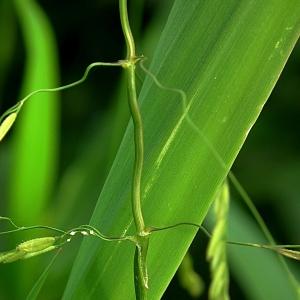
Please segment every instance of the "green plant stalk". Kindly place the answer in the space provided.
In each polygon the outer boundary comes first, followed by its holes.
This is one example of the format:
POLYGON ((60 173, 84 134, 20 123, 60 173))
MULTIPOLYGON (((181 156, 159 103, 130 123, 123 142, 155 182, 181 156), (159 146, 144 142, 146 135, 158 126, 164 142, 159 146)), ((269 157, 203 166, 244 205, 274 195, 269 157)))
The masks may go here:
POLYGON ((144 157, 144 146, 143 127, 141 115, 137 100, 136 88, 135 73, 135 65, 137 58, 136 58, 134 41, 129 24, 127 8, 127 0, 120 0, 120 13, 121 23, 127 47, 127 60, 124 66, 127 75, 128 91, 128 101, 134 125, 135 158, 134 163, 134 170, 132 186, 132 208, 134 220, 138 233, 138 234, 143 235, 145 231, 145 227, 141 207, 141 181, 144 157))
POLYGON ((132 213, 137 232, 136 241, 136 246, 134 264, 134 271, 135 291, 137 299, 147 299, 148 282, 147 267, 146 261, 149 242, 149 237, 145 227, 141 206, 141 182, 144 159, 144 146, 143 125, 140 111, 137 100, 135 73, 135 64, 137 61, 135 50, 135 45, 128 18, 127 4, 127 0, 120 0, 119 3, 121 24, 126 43, 127 51, 127 60, 124 66, 127 77, 128 91, 128 99, 130 111, 133 120, 134 128, 134 138, 135 150, 134 167, 132 185, 132 193, 131 197, 132 205, 132 213))
MULTIPOLYGON (((265 16, 271 15, 269 9, 271 5, 267 5, 262 14, 257 15, 257 9, 264 8, 263 5, 246 4, 226 3, 222 10, 213 10, 217 3, 205 2, 195 2, 186 16, 186 20, 202 20, 202 15, 191 14, 196 11, 214 18, 217 22, 214 27, 206 26, 211 24, 212 20, 208 18, 191 28, 192 23, 181 20, 185 7, 182 1, 176 1, 179 5, 173 11, 175 21, 167 27, 173 29, 177 27, 196 29, 203 28, 203 35, 198 30, 194 36, 197 40, 189 46, 188 42, 193 36, 188 34, 187 29, 176 35, 170 35, 171 30, 166 30, 164 39, 159 48, 151 70, 160 78, 166 77, 172 68, 179 69, 179 75, 172 80, 172 85, 182 87, 186 92, 193 105, 191 109, 193 119, 197 117, 197 126, 204 129, 204 133, 217 150, 222 149, 222 157, 228 167, 231 164, 246 135, 256 118, 266 97, 274 82, 285 57, 282 52, 274 51, 274 47, 280 38, 289 35, 293 24, 293 20, 286 23, 281 22, 288 17, 279 17, 284 9, 280 9, 278 17, 280 26, 274 26, 276 22, 268 19, 264 23, 264 31, 260 35, 261 23, 265 16), (243 123, 239 109, 235 104, 243 102, 242 110, 247 109, 243 123), (201 55, 199 60, 192 55, 197 46, 201 55), (255 65, 264 66, 265 73, 257 72, 255 65), (240 61, 249 62, 243 70, 239 70, 240 61), (230 127, 218 123, 224 116, 230 127), (229 145, 226 134, 235 137, 229 145), (180 70, 174 62, 182 62, 180 70), (255 44, 251 39, 252 34, 255 38, 255 44), (270 81, 267 74, 273 74, 270 81), (236 28, 241 29, 241 36, 236 28), (274 60, 274 67, 269 66, 274 60), (211 29, 209 35, 206 28, 211 29), (247 43, 247 49, 242 48, 247 43), (164 50, 168 47, 170 53, 164 50), (192 101, 196 99, 201 99, 201 101, 192 101), (228 16, 222 19, 223 14, 228 16), (234 130, 239 127, 239 132, 234 130), (277 35, 269 35, 273 32, 277 35), (270 28, 274 31, 268 32, 270 28), (256 76, 262 74, 261 78, 256 76), (225 102, 224 95, 227 97, 225 102), (178 43, 175 43, 177 37, 178 43), (247 89, 251 90, 245 93, 247 89)), ((141 93, 141 99, 145 100, 144 107, 148 117, 143 120, 146 127, 151 125, 152 133, 159 129, 167 131, 159 136, 162 145, 153 151, 153 157, 145 159, 143 178, 147 179, 149 165, 149 177, 153 178, 153 195, 150 191, 143 201, 148 204, 146 213, 153 224, 159 223, 160 218, 165 223, 175 223, 174 211, 180 211, 180 216, 185 219, 201 222, 211 200, 213 193, 220 181, 225 177, 224 170, 217 172, 219 168, 212 165, 217 161, 211 158, 211 152, 203 146, 203 140, 190 144, 186 143, 190 140, 175 144, 176 140, 167 139, 170 132, 175 134, 179 132, 177 140, 181 137, 179 129, 175 132, 173 124, 158 123, 157 111, 163 107, 168 118, 181 116, 174 106, 170 104, 170 110, 167 104, 162 105, 146 102, 146 97, 151 91, 152 98, 159 99, 150 85, 145 84, 146 92, 141 93), (197 157, 189 162, 185 160, 183 169, 174 168, 178 175, 178 170, 188 173, 192 179, 198 174, 203 175, 203 181, 208 181, 207 188, 201 188, 202 184, 193 184, 181 189, 175 184, 183 180, 174 177, 172 168, 168 173, 161 159, 154 160, 161 149, 165 150, 174 141, 174 151, 170 151, 165 156, 164 162, 177 160, 179 165, 183 157, 189 158, 191 153, 190 148, 197 148, 197 157), (203 163, 195 165, 198 157, 204 158, 203 163), (185 198, 189 198, 189 212, 186 208, 185 198), (202 198, 201 207, 196 205, 199 201, 199 194, 202 198), (164 140, 172 141, 168 144, 163 144, 164 140), (158 161, 157 168, 153 164, 158 161), (197 212, 194 207, 199 207, 197 212), (213 191, 207 192, 208 188, 213 191)), ((94 245, 92 252, 92 242, 86 241, 83 245, 75 265, 65 293, 65 298, 70 299, 78 295, 84 295, 86 291, 93 290, 89 293, 91 298, 107 294, 111 298, 133 298, 133 291, 128 278, 128 268, 132 268, 132 263, 127 259, 132 249, 116 249, 112 254, 112 249, 103 245, 94 245), (119 272, 118 283, 115 277, 117 268, 119 272), (93 267, 97 258, 97 268, 93 267), (119 260, 123 256, 123 265, 119 260)), ((124 214, 124 207, 127 203, 127 181, 122 181, 127 166, 126 174, 130 174, 132 168, 129 160, 119 155, 116 161, 101 195, 101 200, 105 200, 107 205, 121 205, 108 214, 107 209, 102 206, 98 205, 90 223, 103 226, 112 231, 122 228, 131 229, 132 217, 124 214), (120 164, 124 169, 124 173, 120 174, 120 164)), ((151 253, 148 257, 152 280, 150 297, 154 299, 160 298, 182 256, 188 245, 187 241, 179 254, 179 247, 189 235, 189 231, 185 235, 175 232, 175 238, 164 235, 160 238, 157 234, 157 239, 150 249, 151 253), (171 259, 173 259, 171 271, 171 259), (162 275, 161 269, 165 270, 162 275)), ((124 143, 123 154, 128 154, 132 141, 127 138, 124 143)), ((156 137, 149 137, 149 144, 155 140, 156 137)), ((186 136, 183 126, 182 122, 182 135, 186 136)), ((190 142, 195 140, 191 135, 190 142)), ((292 43, 287 41, 287 46, 292 43)), ((288 14, 288 8, 284 10, 288 14)))
POLYGON ((138 234, 143 236, 145 232, 145 226, 141 206, 141 181, 143 164, 144 156, 144 148, 143 129, 141 116, 137 102, 136 90, 135 79, 135 65, 130 65, 126 70, 128 78, 128 97, 130 109, 132 115, 134 126, 134 132, 135 154, 133 177, 132 188, 132 209, 134 220, 138 234))

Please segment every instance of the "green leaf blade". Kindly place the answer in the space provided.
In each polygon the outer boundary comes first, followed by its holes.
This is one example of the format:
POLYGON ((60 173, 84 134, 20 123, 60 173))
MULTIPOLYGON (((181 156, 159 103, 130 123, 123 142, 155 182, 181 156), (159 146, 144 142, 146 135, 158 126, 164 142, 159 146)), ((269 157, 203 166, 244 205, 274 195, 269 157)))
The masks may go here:
MULTIPOLYGON (((145 128, 146 155, 143 182, 143 207, 146 223, 151 226, 166 226, 182 221, 188 221, 200 224, 205 216, 218 188, 224 179, 272 89, 299 35, 299 23, 300 5, 296 0, 285 4, 281 1, 264 2, 256 1, 196 1, 190 3, 185 1, 176 1, 152 62, 151 69, 164 84, 183 89, 187 95, 190 116, 205 137, 194 131, 183 116, 181 99, 177 96, 157 89, 149 78, 145 81, 140 98, 145 128), (212 145, 224 162, 223 166, 209 145, 212 145)), ((103 299, 134 299, 133 276, 133 257, 134 249, 133 245, 115 244, 85 240, 80 250, 64 294, 64 299, 79 299, 83 294, 87 299, 99 297, 103 299)), ((130 124, 94 212, 91 223, 106 233, 117 235, 133 232, 130 203, 130 179, 132 172, 133 146, 132 125, 130 124)), ((196 232, 193 228, 183 228, 151 236, 148 261, 149 267, 149 299, 159 299, 162 295, 179 265, 196 232)))

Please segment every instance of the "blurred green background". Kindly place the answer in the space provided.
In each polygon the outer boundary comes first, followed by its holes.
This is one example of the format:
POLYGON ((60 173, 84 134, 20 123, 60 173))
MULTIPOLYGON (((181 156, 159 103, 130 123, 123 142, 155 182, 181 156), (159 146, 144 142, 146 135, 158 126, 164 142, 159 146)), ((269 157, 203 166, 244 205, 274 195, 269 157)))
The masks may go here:
MULTIPOLYGON (((13 130, 0 146, 0 216, 13 216, 18 225, 31 225, 39 223, 61 227, 65 229, 88 222, 117 149, 129 117, 126 100, 126 90, 120 70, 105 68, 94 70, 84 84, 49 98, 42 96, 19 118, 13 130), (31 151, 33 140, 39 145, 48 145, 47 149, 40 147, 37 153, 31 151), (45 128, 39 124, 41 115, 49 123, 45 128), (30 136, 21 129, 27 126, 31 127, 30 136), (27 180, 20 184, 19 176, 27 180), (44 165, 39 163, 47 161, 44 165)), ((49 87, 70 83, 80 78, 88 64, 95 61, 115 61, 124 57, 124 45, 118 15, 118 1, 107 0, 81 1, 36 1, 42 9, 52 28, 54 41, 46 26, 47 35, 36 33, 36 42, 29 43, 23 19, 27 18, 19 1, 0 0, 0 107, 1 113, 14 104, 21 96, 35 88, 49 87), (50 50, 51 56, 39 55, 50 50), (45 42, 49 47, 44 50, 45 42)), ((269 100, 246 142, 235 163, 233 170, 251 196, 278 243, 300 243, 299 235, 300 189, 300 117, 300 44, 294 50, 269 100)), ((139 53, 151 58, 173 1, 145 0, 130 1, 130 15, 139 53)), ((50 254, 35 259, 8 265, 1 265, 0 280, 0 299, 23 299, 51 258, 50 254)), ((54 266, 43 291, 42 299, 59 299, 67 280, 80 240, 63 249, 54 266)), ((209 270, 205 258, 206 239, 200 232, 190 248, 196 270, 204 280, 206 288, 209 282, 209 270)), ((180 285, 179 279, 175 277, 164 295, 164 299, 190 299, 189 295, 180 285)), ((247 299, 247 292, 239 283, 238 272, 234 267, 230 288, 232 299, 247 299)), ((21 234, 8 237, 1 237, 0 251, 7 250, 25 237, 21 234)), ((233 190, 234 201, 242 203, 233 190)), ((207 299, 206 289, 201 298, 207 299)), ((140 84, 144 75, 139 72, 140 84)), ((300 265, 292 264, 299 270, 300 265)), ((42 30, 45 25, 37 25, 42 30)), ((33 1, 22 1, 29 4, 33 1)))

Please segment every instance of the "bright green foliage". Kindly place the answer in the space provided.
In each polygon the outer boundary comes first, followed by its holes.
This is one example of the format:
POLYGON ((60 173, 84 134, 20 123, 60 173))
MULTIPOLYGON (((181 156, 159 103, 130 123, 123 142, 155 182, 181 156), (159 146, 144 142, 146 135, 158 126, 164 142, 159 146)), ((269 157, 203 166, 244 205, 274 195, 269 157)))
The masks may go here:
MULTIPOLYGON (((19 114, 14 137, 13 162, 11 175, 10 204, 10 215, 20 222, 25 223, 34 223, 39 221, 51 194, 55 177, 58 150, 57 147, 58 137, 57 133, 58 119, 58 98, 56 93, 49 93, 35 96, 25 105, 23 110, 19 114)), ((26 60, 22 92, 23 96, 37 89, 56 87, 58 83, 56 50, 54 37, 50 26, 44 13, 34 0, 15 0, 14 5, 20 24, 26 48, 26 60)))
MULTIPOLYGON (((174 88, 166 90, 158 89, 149 76, 144 83, 140 96, 146 140, 146 163, 142 178, 142 205, 146 226, 152 225, 162 227, 182 221, 200 224, 244 141, 262 108, 299 34, 300 5, 295 0, 285 4, 275 0, 270 3, 239 1, 196 1, 189 3, 177 0, 174 5, 151 65, 151 70, 163 84, 174 88), (186 91, 187 103, 183 106, 179 94, 169 92, 178 88, 186 91)), ((15 139, 16 155, 13 159, 15 164, 12 183, 12 215, 17 216, 18 222, 35 222, 39 218, 52 189, 56 157, 56 101, 45 96, 44 100, 33 99, 24 112, 15 139), (32 173, 36 178, 33 191, 30 185, 32 173), (46 127, 40 126, 40 120, 46 120, 46 127), (41 103, 46 103, 41 110, 41 103)), ((109 243, 90 238, 83 243, 64 294, 64 299, 95 299, 134 299, 133 268, 134 252, 140 249, 127 242, 109 243)), ((130 234, 134 231, 130 202, 131 194, 130 190, 134 150, 133 145, 132 124, 130 124, 98 202, 91 222, 104 233, 115 236, 130 234)), ((187 226, 164 232, 153 232, 150 238, 148 263, 150 300, 160 298, 184 255, 195 234, 195 228, 187 226)), ((46 41, 47 29, 42 36, 40 30, 45 24, 45 19, 32 1, 15 0, 23 26, 30 55, 28 73, 25 81, 29 92, 34 89, 53 86, 50 81, 44 85, 40 70, 47 70, 47 64, 53 62, 53 40, 46 41), (34 53, 41 63, 38 69, 32 62, 34 53)), ((43 240, 35 239, 19 245, 16 249, 0 255, 1 262, 9 262, 38 255, 57 248, 51 244, 39 244, 43 240), (28 253, 21 249, 25 246, 32 250, 28 253)), ((126 239, 108 239, 94 228, 84 225, 68 234, 94 235, 109 241, 126 239)), ((48 268, 32 291, 36 298, 49 272, 48 268)), ((14 115, 3 122, 0 133, 3 138, 13 121, 14 115)), ((298 252, 279 248, 278 253, 298 259, 298 252)), ((146 278, 146 267, 144 259, 140 264, 141 278, 146 278)), ((51 63, 47 80, 55 77, 51 63)))
MULTIPOLYGON (((299 24, 300 4, 296 1, 285 2, 279 1, 266 2, 256 1, 194 1, 190 3, 176 0, 150 68, 165 85, 181 88, 187 93, 189 115, 200 130, 205 139, 192 129, 184 117, 180 98, 172 94, 157 89, 150 79, 144 83, 140 97, 145 128, 146 156, 142 193, 145 222, 150 225, 163 226, 182 221, 190 221, 201 223, 221 183, 224 179, 237 154, 269 95, 299 35, 299 24), (224 164, 217 159, 212 147, 218 152, 224 164)), ((78 298, 133 299, 133 261, 134 247, 123 243, 116 245, 86 240, 81 247, 65 292, 64 299, 78 298)), ((119 234, 133 231, 130 204, 130 181, 132 169, 132 125, 130 125, 100 197, 91 221, 93 225, 108 233, 119 234)), ((185 253, 195 234, 195 229, 185 228, 151 236, 148 256, 150 299, 158 299, 162 295, 185 253)))
MULTIPOLYGON (((53 190, 58 160, 58 94, 50 93, 33 97, 23 108, 19 113, 15 125, 11 151, 11 158, 9 190, 9 207, 7 213, 19 223, 26 224, 39 223, 52 194, 53 190)), ((55 40, 46 16, 35 0, 13 0, 11 4, 19 24, 25 46, 25 59, 22 89, 20 98, 25 95, 37 89, 54 87, 58 86, 57 61, 55 40)), ((17 265, 18 271, 14 276, 18 278, 16 288, 12 291, 21 293, 16 297, 21 297, 22 291, 32 283, 33 268, 17 265)))

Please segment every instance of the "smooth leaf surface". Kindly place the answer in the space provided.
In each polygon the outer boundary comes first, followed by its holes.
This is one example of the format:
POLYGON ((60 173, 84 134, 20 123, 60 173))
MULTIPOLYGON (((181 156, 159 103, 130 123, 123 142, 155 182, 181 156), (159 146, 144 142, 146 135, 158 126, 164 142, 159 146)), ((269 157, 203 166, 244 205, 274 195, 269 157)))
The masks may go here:
MULTIPOLYGON (((18 117, 16 124, 16 130, 14 140, 10 193, 10 215, 20 223, 29 223, 38 222, 52 191, 57 161, 58 143, 57 129, 58 121, 58 101, 57 94, 52 93, 48 93, 32 97, 24 106, 18 117), (31 175, 34 174, 34 183, 31 175)), ((24 38, 26 49, 26 62, 24 74, 22 93, 23 96, 37 89, 54 87, 58 86, 57 61, 54 37, 46 16, 38 5, 32 0, 15 0, 15 6, 24 38)))
MULTIPOLYGON (((143 181, 143 208, 147 225, 157 226, 169 225, 182 221, 202 222, 218 188, 224 179, 245 139, 269 95, 299 35, 299 25, 300 5, 297 1, 284 2, 280 1, 185 1, 177 0, 174 5, 163 33, 150 68, 163 83, 173 87, 182 88, 187 94, 189 114, 203 135, 193 130, 184 116, 181 101, 178 95, 159 90, 149 78, 144 83, 140 98, 145 127, 146 157, 143 181), (219 162, 207 141, 212 145, 222 158, 224 165, 219 162)), ((122 243, 116 244, 87 239, 83 243, 75 263, 63 299, 93 299, 99 297, 103 299, 134 299, 133 276, 133 245, 122 243)), ((127 130, 112 168, 95 209, 91 222, 106 234, 117 235, 133 232, 130 203, 130 190, 133 154, 132 123, 127 130)), ((182 259, 195 234, 195 230, 191 228, 183 228, 163 233, 157 233, 151 237, 148 261, 150 282, 150 299, 157 299, 161 297, 182 259)))
MULTIPOLYGON (((11 163, 9 194, 9 214, 19 224, 29 224, 40 223, 46 206, 50 198, 54 184, 58 152, 58 99, 57 94, 50 93, 32 97, 24 105, 12 129, 13 136, 11 163)), ((37 89, 54 87, 58 86, 57 60, 54 36, 46 15, 37 3, 32 0, 15 0, 13 2, 20 27, 24 40, 26 54, 21 97, 37 89)), ((32 286, 32 279, 35 261, 30 265, 18 265, 17 269, 18 287, 13 290, 19 294, 16 298, 22 297, 21 292, 32 286)))

